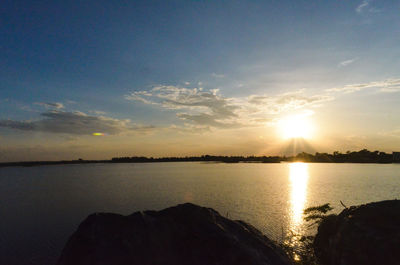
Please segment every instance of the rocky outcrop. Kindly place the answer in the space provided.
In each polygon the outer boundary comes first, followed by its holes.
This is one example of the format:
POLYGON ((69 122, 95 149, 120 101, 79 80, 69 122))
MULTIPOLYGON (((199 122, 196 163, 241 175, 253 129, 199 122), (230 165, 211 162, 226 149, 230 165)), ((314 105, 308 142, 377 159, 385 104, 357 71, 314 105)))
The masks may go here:
POLYGON ((353 206, 344 210, 337 216, 333 215, 328 217, 319 225, 317 234, 314 241, 315 253, 321 264, 328 265, 383 265, 400 264, 400 201, 396 200, 391 200, 366 204, 359 206, 353 206))
POLYGON ((265 236, 252 226, 241 221, 233 221, 223 217, 217 212, 210 208, 206 208, 187 203, 159 211, 136 212, 129 216, 107 213, 99 213, 91 215, 81 223, 78 229, 71 237, 64 248, 57 265, 132 265, 136 264, 145 265, 178 265, 182 264, 199 265, 221 265, 248 264, 257 265, 266 264, 286 265, 290 264, 283 251, 265 236))

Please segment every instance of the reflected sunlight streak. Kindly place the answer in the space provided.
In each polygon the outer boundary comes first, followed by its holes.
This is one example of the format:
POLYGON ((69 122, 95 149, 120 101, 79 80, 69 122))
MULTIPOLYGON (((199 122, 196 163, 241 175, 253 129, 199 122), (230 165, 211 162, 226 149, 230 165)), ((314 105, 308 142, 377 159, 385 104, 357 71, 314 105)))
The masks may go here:
POLYGON ((290 171, 289 176, 291 187, 291 230, 293 231, 297 230, 302 222, 302 216, 306 200, 307 194, 307 184, 309 176, 308 169, 308 164, 304 163, 293 163, 289 164, 290 171))

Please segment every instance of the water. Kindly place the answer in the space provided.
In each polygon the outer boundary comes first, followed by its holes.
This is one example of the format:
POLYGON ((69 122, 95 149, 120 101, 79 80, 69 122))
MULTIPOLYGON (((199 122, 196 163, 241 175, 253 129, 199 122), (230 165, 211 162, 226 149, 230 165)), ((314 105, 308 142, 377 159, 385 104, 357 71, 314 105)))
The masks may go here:
POLYGON ((400 165, 392 164, 385 165, 367 164, 241 164, 203 163, 154 163, 152 164, 92 164, 31 167, 0 168, 0 264, 15 265, 39 264, 46 265, 55 263, 66 241, 85 217, 94 212, 115 212, 123 214, 129 214, 135 211, 149 209, 157 210, 184 202, 191 202, 216 209, 223 215, 235 219, 241 219, 250 223, 274 240, 281 240, 288 230, 298 231, 302 227, 302 211, 305 207, 318 205, 329 202, 339 211, 344 208, 340 205, 340 199, 347 205, 358 204, 381 200, 400 198, 400 165))

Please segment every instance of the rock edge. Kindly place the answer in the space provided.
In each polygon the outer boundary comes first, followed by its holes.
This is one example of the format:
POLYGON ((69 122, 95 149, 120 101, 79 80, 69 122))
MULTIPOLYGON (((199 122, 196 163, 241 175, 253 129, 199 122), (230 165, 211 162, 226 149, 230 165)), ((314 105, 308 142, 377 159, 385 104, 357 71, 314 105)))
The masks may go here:
POLYGON ((69 239, 63 250, 57 265, 103 265, 107 264, 120 265, 132 265, 136 264, 147 265, 178 265, 182 264, 201 265, 207 264, 214 265, 257 264, 270 265, 286 265, 291 264, 284 251, 254 227, 242 221, 234 221, 222 216, 216 211, 210 208, 201 207, 190 203, 185 203, 159 211, 152 211, 136 212, 127 216, 109 213, 96 213, 89 216, 80 224, 78 229, 69 239))

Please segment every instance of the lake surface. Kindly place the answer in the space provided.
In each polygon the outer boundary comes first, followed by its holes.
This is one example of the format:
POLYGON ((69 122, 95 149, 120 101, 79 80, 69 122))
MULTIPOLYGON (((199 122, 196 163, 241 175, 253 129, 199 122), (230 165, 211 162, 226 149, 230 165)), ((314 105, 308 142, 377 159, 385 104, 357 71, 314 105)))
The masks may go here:
POLYGON ((360 204, 374 201, 400 198, 400 164, 311 164, 295 163, 267 164, 243 163, 235 164, 188 162, 172 163, 130 164, 91 164, 4 168, 0 168, 0 264, 15 265, 39 264, 44 265, 54 264, 69 236, 74 232, 81 221, 93 212, 112 212, 127 214, 140 210, 158 210, 181 203, 190 202, 216 209, 222 215, 249 222, 271 238, 280 241, 288 231, 300 231, 302 226, 302 212, 304 208, 330 202, 337 212, 342 210, 340 199, 347 205, 360 204))

